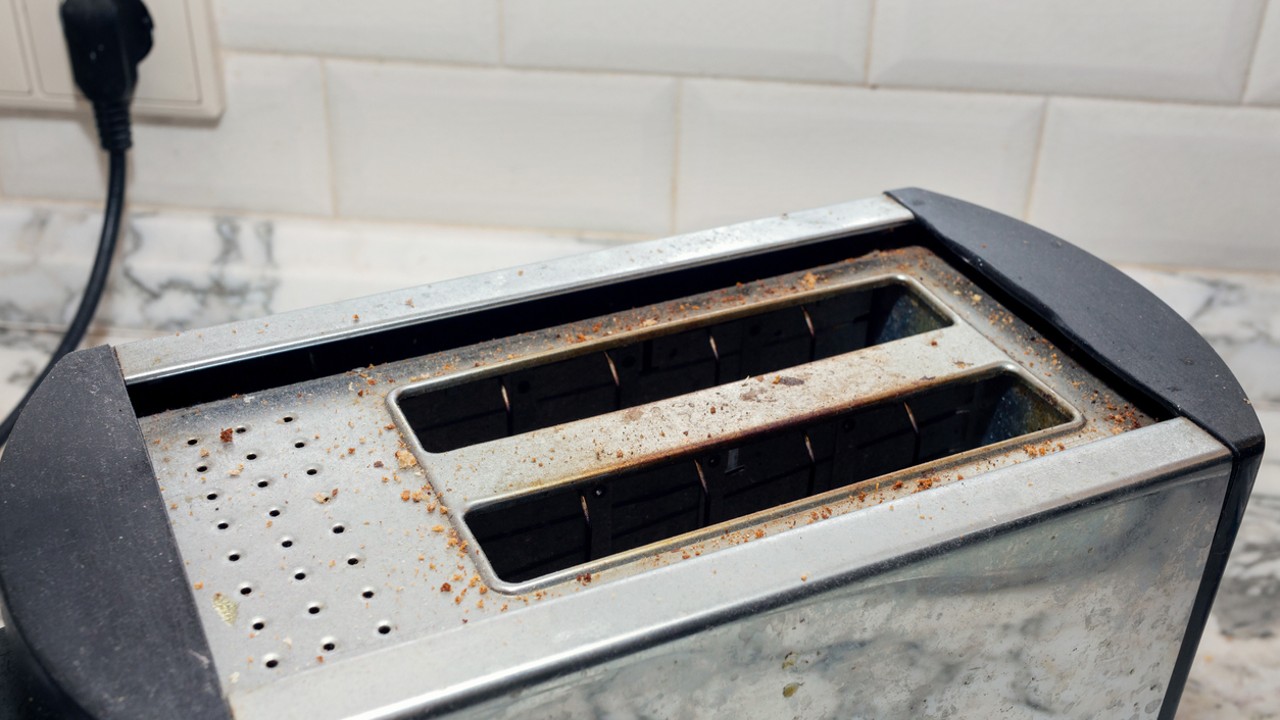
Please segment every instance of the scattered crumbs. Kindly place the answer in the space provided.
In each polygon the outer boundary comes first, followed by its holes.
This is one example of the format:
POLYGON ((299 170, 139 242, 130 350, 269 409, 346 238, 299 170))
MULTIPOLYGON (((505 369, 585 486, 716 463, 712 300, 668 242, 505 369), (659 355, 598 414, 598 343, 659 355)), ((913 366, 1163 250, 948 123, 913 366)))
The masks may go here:
POLYGON ((813 290, 816 286, 818 278, 811 272, 807 272, 800 280, 801 284, 809 290, 813 290))
POLYGON ((418 465, 416 458, 407 450, 401 449, 396 451, 395 455, 401 469, 408 468, 418 465))
POLYGON ((447 581, 440 586, 440 592, 447 593, 452 591, 452 586, 447 581))
POLYGON ((193 588, 196 590, 202 590, 204 585, 203 582, 197 582, 193 584, 193 588))
POLYGON ((934 347, 938 347, 938 343, 936 339, 930 341, 930 345, 934 347))
MULTIPOLYGON (((411 492, 407 489, 402 491, 400 497, 402 501, 407 502, 411 499, 411 492)), ((386 480, 384 477, 384 482, 386 480)))
POLYGON ((233 428, 228 427, 221 430, 219 436, 220 440, 224 443, 228 443, 232 442, 234 433, 233 428))
POLYGON ((384 464, 382 460, 378 460, 373 463, 373 467, 376 468, 383 468, 384 464))
POLYGON ((807 574, 803 575, 801 575, 800 578, 802 582, 807 582, 807 574))
POLYGON ((384 424, 383 429, 388 431, 396 429, 394 423, 389 423, 385 425, 384 424))
POLYGON ((790 683, 783 687, 782 693, 785 698, 790 698, 795 695, 795 694, 800 687, 802 683, 790 683))
POLYGON ((797 656, 795 652, 788 652, 784 658, 780 669, 787 669, 795 665, 797 661, 797 656))
POLYGON ((715 407, 714 405, 710 407, 710 414, 716 414, 717 410, 716 405, 715 407))
POLYGON ((445 527, 438 524, 432 527, 432 532, 438 533, 442 533, 445 531, 445 527))
POLYGON ((202 458, 207 458, 210 454, 209 450, 205 448, 201 448, 199 455, 202 458))
POLYGON ((323 504, 328 503, 330 499, 329 495, 323 492, 316 492, 313 497, 314 501, 319 504, 323 504))
POLYGON ((234 470, 230 470, 228 474, 233 477, 238 476, 242 473, 244 468, 244 464, 240 462, 234 470))
POLYGON ((360 316, 357 314, 353 314, 352 317, 353 322, 357 322, 360 320, 360 316))
POLYGON ((415 307, 414 302, 412 298, 410 298, 405 300, 404 304, 407 306, 412 308, 415 307))

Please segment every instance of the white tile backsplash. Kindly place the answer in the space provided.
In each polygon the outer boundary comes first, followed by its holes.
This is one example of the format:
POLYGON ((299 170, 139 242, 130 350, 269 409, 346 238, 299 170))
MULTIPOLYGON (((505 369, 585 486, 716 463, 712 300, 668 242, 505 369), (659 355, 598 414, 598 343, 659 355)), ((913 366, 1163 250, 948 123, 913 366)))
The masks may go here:
MULTIPOLYGON (((1132 158, 1149 152, 1151 166, 1172 170, 1153 180, 1181 198, 1206 177, 1207 197, 1227 188, 1271 188, 1269 131, 1280 118, 1280 0, 1048 0, 1014 3, 997 0, 608 0, 213 0, 226 60, 228 114, 215 124, 138 122, 129 193, 135 205, 583 232, 625 240, 835 202, 913 183, 1022 216, 1031 204, 1060 229, 1099 224, 1090 234, 1111 257, 1280 267, 1280 250, 1263 237, 1259 218, 1270 218, 1269 197, 1245 194, 1193 213, 1179 200, 1169 215, 1159 199, 1099 191, 1078 165, 1098 164, 1102 179, 1144 177, 1132 158), (1146 101, 1157 121, 1129 128, 1119 148, 1089 136, 1092 119, 1044 144, 1043 106, 1066 95, 1146 101), (1248 249, 1245 260, 1208 250, 1201 231, 1220 210, 1224 227, 1247 228, 1227 241, 1248 249), (1032 181, 1037 158, 1048 158, 1040 186, 1032 181), (1077 217, 1079 196, 1090 197, 1089 217, 1077 217), (1106 227, 1139 229, 1109 236, 1106 227)), ((105 168, 87 113, 77 116, 0 114, 0 196, 22 200, 70 200, 95 208, 101 201, 105 168)))
POLYGON ((1245 96, 1245 102, 1260 104, 1280 105, 1280 2, 1271 2, 1268 6, 1265 18, 1260 30, 1245 96))
POLYGON ((588 228, 615 232, 662 233, 669 224, 676 81, 665 78, 402 66, 360 62, 328 61, 334 154, 340 211, 349 216, 488 225, 588 228))
POLYGON ((1044 102, 1038 98, 934 92, 876 90, 703 80, 686 82, 683 98, 676 225, 685 231, 860 198, 903 186, 918 186, 949 194, 1020 216, 1024 207, 1044 102))
POLYGON ((1058 99, 1051 101, 1029 221, 1109 260, 1169 264, 1193 264, 1251 269, 1280 270, 1280 113, 1249 108, 1186 107, 1104 100, 1058 99))
POLYGON ((1222 102, 1239 101, 1265 0, 1037 0, 1031 3, 1002 0, 896 0, 876 4, 870 76, 874 84, 1222 102))
MULTIPOLYGON (((332 212, 320 61, 310 58, 225 54, 227 110, 217 124, 140 122, 135 118, 128 195, 133 202, 200 207, 229 208, 319 214, 332 212)), ((75 118, 38 115, 0 115, 0 183, 6 195, 100 202, 105 192, 105 161, 88 113, 75 118)))
POLYGON ((677 0, 505 0, 505 55, 508 65, 594 69, 845 82, 863 82, 870 0, 677 0))
POLYGON ((231 48, 379 58, 396 58, 471 63, 493 63, 498 60, 499 22, 498 0, 216 0, 216 11, 222 43, 231 48))

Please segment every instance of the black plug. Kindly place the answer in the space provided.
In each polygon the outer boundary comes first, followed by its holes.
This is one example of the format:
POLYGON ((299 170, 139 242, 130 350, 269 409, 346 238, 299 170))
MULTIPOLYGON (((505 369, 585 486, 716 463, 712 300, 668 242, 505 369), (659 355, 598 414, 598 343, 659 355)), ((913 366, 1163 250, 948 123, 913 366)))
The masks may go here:
POLYGON ((129 107, 137 81, 137 64, 151 51, 153 25, 150 15, 141 0, 63 0, 60 10, 61 20, 76 83, 85 96, 92 102, 102 148, 108 151, 122 151, 132 147, 129 107))

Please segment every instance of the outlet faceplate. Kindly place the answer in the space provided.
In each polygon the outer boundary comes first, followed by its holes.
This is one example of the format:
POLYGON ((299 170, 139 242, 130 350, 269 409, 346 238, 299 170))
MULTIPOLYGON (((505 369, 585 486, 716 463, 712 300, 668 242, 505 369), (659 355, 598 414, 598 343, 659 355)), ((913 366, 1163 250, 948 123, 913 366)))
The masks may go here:
MULTIPOLYGON (((224 106, 221 72, 209 0, 153 0, 147 4, 156 26, 153 49, 139 67, 139 81, 132 110, 136 116, 205 119, 218 118, 224 106)), ((60 0, 0 0, 0 107, 54 111, 86 111, 87 105, 74 86, 58 14, 60 0)))

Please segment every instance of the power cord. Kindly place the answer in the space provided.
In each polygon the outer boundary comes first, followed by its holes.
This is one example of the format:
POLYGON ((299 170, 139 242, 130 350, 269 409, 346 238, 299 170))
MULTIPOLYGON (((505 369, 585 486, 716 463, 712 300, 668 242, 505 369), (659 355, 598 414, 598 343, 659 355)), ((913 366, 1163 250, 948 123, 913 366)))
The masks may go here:
POLYGON ((132 145, 129 107, 137 81, 137 65, 152 48, 152 20, 141 0, 63 0, 60 13, 75 80, 82 92, 92 103, 101 146, 109 157, 108 186, 101 234, 93 265, 76 313, 48 362, 18 403, 0 425, 0 446, 6 442, 21 412, 34 392, 58 361, 77 348, 83 339, 103 295, 122 220, 125 202, 127 151, 132 145))

